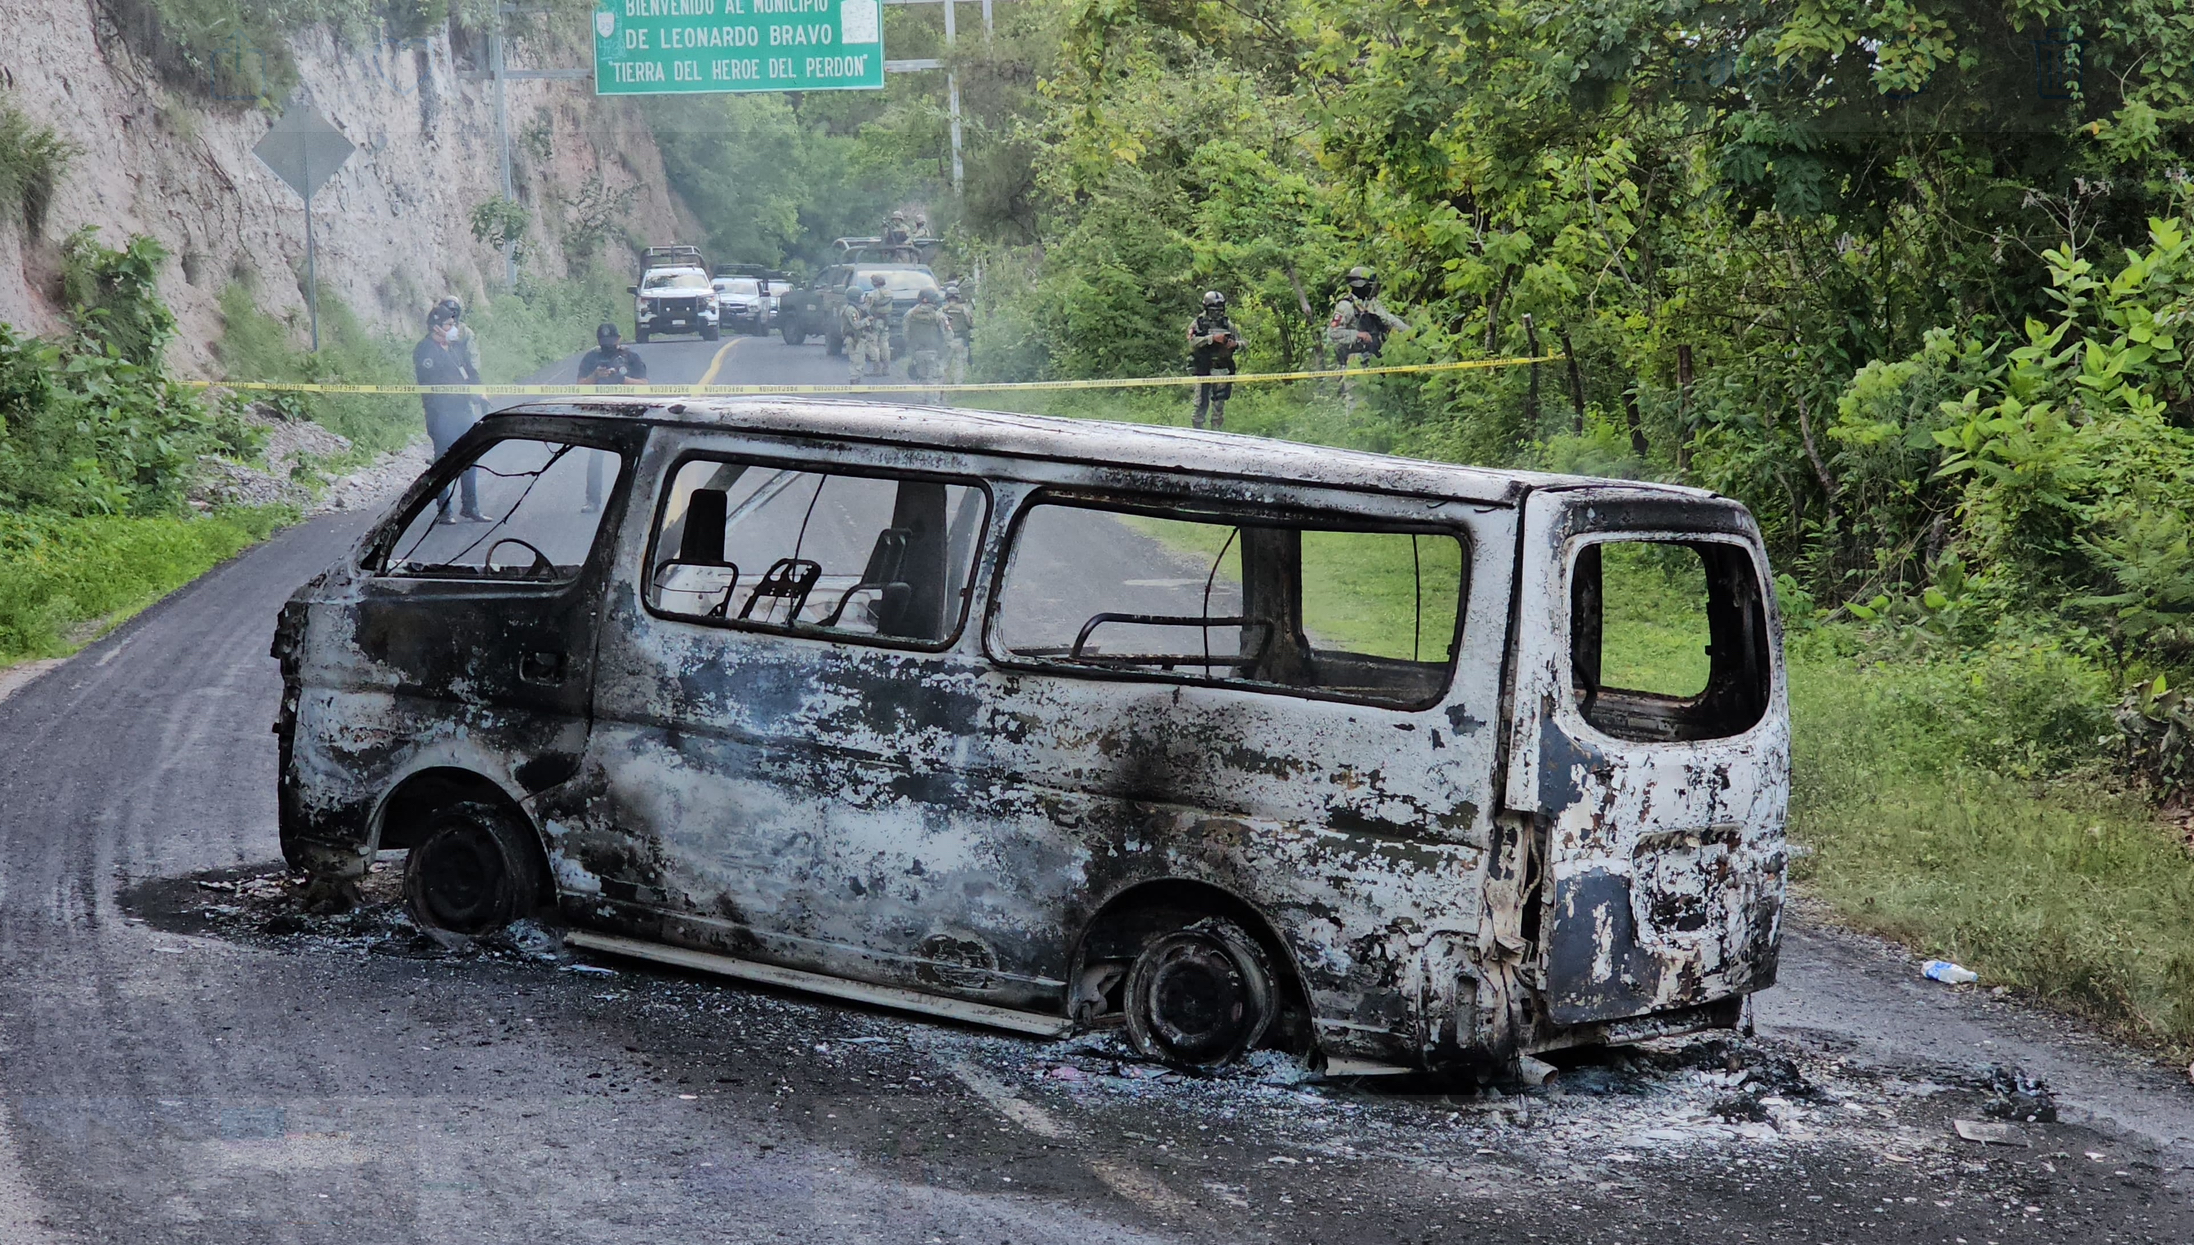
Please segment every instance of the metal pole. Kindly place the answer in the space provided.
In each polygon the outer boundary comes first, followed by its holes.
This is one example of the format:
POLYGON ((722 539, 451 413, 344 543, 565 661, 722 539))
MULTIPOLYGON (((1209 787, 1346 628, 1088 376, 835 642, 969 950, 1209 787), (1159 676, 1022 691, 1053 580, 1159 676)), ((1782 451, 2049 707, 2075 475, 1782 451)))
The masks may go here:
MULTIPOLYGON (((307 294, 311 341, 311 352, 316 354, 320 348, 317 320, 316 246, 312 212, 313 202, 312 195, 308 192, 304 199, 307 241, 307 294)), ((310 173, 309 145, 302 153, 304 185, 316 188, 310 173)))
POLYGON ((993 0, 981 0, 981 7, 986 44, 991 40, 993 33, 993 0))
MULTIPOLYGON (((955 194, 962 193, 964 184, 963 141, 960 98, 956 71, 948 71, 948 109, 952 158, 952 183, 955 194)), ((954 46, 956 38, 955 0, 944 0, 944 18, 945 40, 948 50, 954 46)), ((984 0, 986 11, 990 0, 984 0)))
MULTIPOLYGON (((489 36, 489 71, 494 85, 494 104, 499 147, 502 197, 507 201, 515 200, 505 84, 501 7, 498 6, 495 25, 489 36)), ((507 286, 514 290, 518 281, 515 257, 515 239, 506 239, 503 245, 507 286)))

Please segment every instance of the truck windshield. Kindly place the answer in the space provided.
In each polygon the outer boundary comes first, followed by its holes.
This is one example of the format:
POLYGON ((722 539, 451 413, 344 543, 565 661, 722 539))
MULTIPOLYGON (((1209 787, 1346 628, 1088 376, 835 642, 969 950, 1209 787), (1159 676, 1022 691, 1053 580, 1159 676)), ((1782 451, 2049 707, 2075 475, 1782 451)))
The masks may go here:
POLYGON ((939 289, 936 280, 929 273, 917 270, 900 270, 885 269, 857 272, 853 282, 854 287, 864 290, 870 287, 872 275, 881 275, 885 278, 887 290, 894 299, 914 299, 925 289, 939 289))
POLYGON ((709 289, 709 278, 698 272, 651 273, 644 279, 643 288, 651 290, 666 289, 709 289))

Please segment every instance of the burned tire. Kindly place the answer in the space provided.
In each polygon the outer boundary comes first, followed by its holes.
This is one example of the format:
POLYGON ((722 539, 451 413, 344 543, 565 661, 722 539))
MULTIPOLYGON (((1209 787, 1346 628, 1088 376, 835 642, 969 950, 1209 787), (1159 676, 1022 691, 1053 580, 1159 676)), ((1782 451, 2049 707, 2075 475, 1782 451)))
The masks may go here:
POLYGON ((408 909, 414 921, 424 927, 471 935, 488 933, 532 912, 550 896, 531 831, 509 813, 483 803, 460 803, 434 813, 406 862, 404 886, 408 909))
POLYGON ((1122 998, 1129 1038, 1140 1053, 1165 1062, 1199 1068, 1216 1068, 1241 1058, 1257 1045, 1279 1011, 1270 963, 1258 942, 1237 924, 1222 918, 1209 918, 1151 939, 1130 967, 1122 998))

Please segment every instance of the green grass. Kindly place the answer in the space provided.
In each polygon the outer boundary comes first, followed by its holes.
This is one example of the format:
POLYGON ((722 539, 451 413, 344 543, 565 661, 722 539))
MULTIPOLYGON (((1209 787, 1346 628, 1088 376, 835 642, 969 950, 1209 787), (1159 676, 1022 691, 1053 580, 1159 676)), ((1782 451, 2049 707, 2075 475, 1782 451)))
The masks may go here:
POLYGON ((1964 743, 1935 729, 1930 704, 1971 729, 1985 715, 1960 709, 1947 683, 1971 684, 1932 667, 1860 666, 1800 643, 1791 662, 1794 740, 1791 834, 1812 852, 1794 870, 1803 889, 1825 901, 1840 921, 1981 971, 1984 982, 2007 984, 2094 1017, 2125 1036, 2185 1052, 2194 1045, 2194 871, 2185 848, 2138 797, 2116 790, 2098 774, 2064 773, 2046 779, 2016 777, 1979 762, 1964 743))
POLYGON ((266 507, 187 518, 97 517, 85 518, 0 512, 0 668, 23 659, 64 656, 267 535, 295 515, 285 508, 266 507))

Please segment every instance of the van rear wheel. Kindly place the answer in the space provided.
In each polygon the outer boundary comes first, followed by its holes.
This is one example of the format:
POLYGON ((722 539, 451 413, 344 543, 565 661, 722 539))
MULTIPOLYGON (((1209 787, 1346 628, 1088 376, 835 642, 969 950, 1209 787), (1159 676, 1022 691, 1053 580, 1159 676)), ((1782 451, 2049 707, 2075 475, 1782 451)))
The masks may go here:
POLYGON ((405 870, 405 894, 409 913, 420 926, 468 935, 488 933, 532 912, 546 897, 546 886, 528 830, 505 812, 487 804, 467 802, 446 807, 431 816, 417 845, 411 849, 405 870))
POLYGON ((1268 958, 1253 937, 1232 921, 1214 917, 1153 938, 1140 952, 1130 968, 1122 1000, 1129 1037, 1138 1052, 1166 1063, 1213 1069, 1238 1060, 1256 1046, 1277 1014, 1278 1002, 1268 958))

